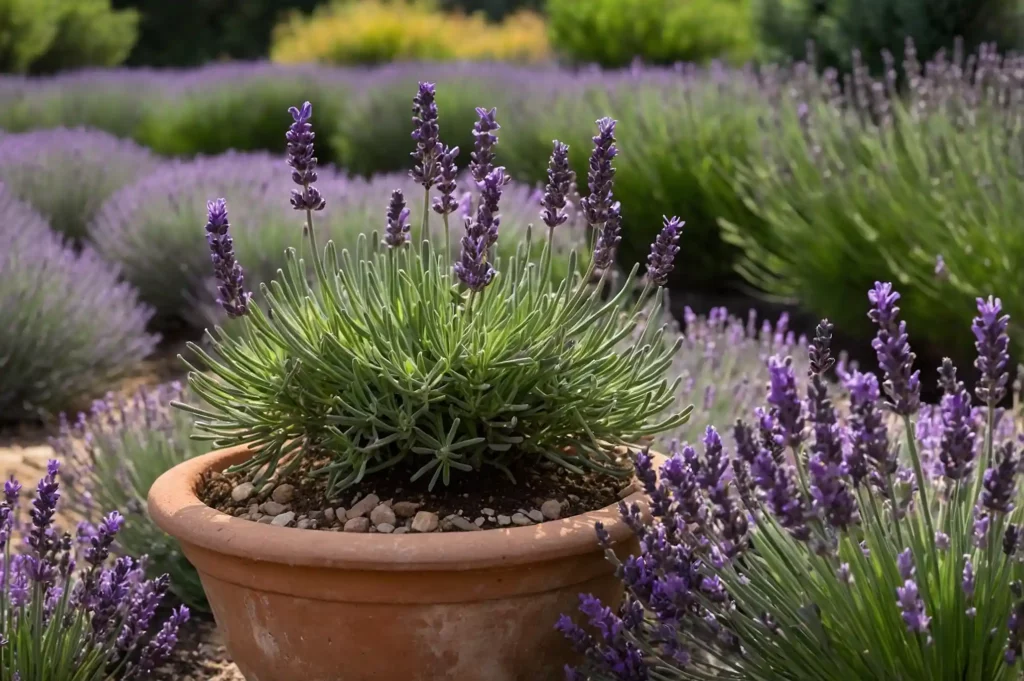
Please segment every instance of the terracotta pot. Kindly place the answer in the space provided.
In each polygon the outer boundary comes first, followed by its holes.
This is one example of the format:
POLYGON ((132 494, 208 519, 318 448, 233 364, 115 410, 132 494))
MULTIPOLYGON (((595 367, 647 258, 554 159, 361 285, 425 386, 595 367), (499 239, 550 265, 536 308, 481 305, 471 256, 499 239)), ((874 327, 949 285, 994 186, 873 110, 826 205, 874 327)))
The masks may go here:
POLYGON ((552 628, 561 613, 576 613, 579 592, 592 593, 613 607, 620 601, 621 587, 595 538, 594 523, 603 521, 621 554, 637 550, 636 540, 613 506, 578 516, 532 526, 472 532, 394 535, 340 533, 275 527, 228 516, 204 504, 194 493, 203 473, 244 461, 247 452, 236 449, 219 451, 184 462, 161 476, 149 492, 149 511, 157 524, 180 541, 185 554, 197 569, 228 650, 248 681, 553 681, 564 678, 562 667, 573 655, 562 636, 552 628))

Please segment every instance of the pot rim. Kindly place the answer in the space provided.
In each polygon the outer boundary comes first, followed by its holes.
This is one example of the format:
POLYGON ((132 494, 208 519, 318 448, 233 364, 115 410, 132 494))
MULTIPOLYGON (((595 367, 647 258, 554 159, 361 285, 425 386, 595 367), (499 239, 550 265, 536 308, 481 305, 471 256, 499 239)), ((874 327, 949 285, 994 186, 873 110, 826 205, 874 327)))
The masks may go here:
MULTIPOLYGON (((613 543, 623 542, 632 536, 632 532, 620 516, 617 504, 571 517, 529 526, 502 528, 483 531, 392 535, 333 532, 271 526, 231 516, 208 506, 197 497, 196 489, 203 474, 211 470, 220 471, 245 460, 249 453, 244 446, 210 452, 180 463, 160 476, 151 488, 148 497, 149 515, 158 526, 179 541, 220 554, 293 566, 396 571, 429 570, 460 571, 536 563, 600 551, 594 528, 596 522, 602 522, 613 543)), ((622 501, 646 505, 644 493, 636 492, 622 501)))

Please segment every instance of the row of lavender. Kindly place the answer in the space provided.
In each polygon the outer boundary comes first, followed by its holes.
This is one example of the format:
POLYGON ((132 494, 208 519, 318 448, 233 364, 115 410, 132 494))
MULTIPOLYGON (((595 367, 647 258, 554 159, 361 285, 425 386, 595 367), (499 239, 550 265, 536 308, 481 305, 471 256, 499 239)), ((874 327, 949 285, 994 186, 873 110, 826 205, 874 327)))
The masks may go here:
MULTIPOLYGON (((901 281, 913 300, 907 311, 928 354, 967 353, 970 340, 964 333, 949 339, 947 330, 994 281, 1014 282, 1022 252, 1018 190, 1024 162, 1020 152, 1020 103, 1024 95, 1021 61, 985 47, 976 55, 941 55, 924 65, 910 44, 902 61, 886 55, 887 72, 871 78, 857 58, 853 74, 819 73, 812 62, 756 71, 685 67, 580 73, 499 65, 393 65, 378 69, 285 68, 265 64, 216 66, 194 71, 105 71, 66 75, 46 80, 6 79, 0 82, 0 126, 10 130, 84 124, 130 137, 161 154, 187 155, 238 150, 277 150, 287 103, 308 98, 317 105, 323 140, 320 156, 362 176, 408 169, 406 99, 418 79, 436 80, 451 142, 467 150, 472 144, 473 107, 481 100, 497 104, 501 120, 517 122, 502 137, 502 162, 512 176, 529 183, 541 182, 552 138, 585 148, 599 115, 619 119, 622 148, 617 177, 628 235, 619 252, 623 263, 640 259, 663 214, 686 215, 690 224, 684 264, 673 276, 673 285, 716 293, 748 283, 777 299, 797 301, 816 315, 833 317, 848 334, 870 331, 855 310, 864 290, 878 277, 901 281)), ((1012 310, 1024 297, 1010 289, 1005 296, 1012 310)))

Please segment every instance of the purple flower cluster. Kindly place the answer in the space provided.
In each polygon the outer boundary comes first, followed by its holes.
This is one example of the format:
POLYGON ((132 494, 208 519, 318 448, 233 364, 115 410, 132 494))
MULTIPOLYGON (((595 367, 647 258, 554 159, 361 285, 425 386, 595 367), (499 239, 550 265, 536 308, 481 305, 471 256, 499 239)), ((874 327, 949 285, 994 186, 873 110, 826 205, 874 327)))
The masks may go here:
POLYGON ((547 171, 547 182, 541 202, 543 209, 541 213, 542 219, 549 228, 553 229, 565 223, 568 219, 565 210, 568 196, 575 181, 575 173, 571 169, 569 162, 569 146, 555 140, 547 171))
POLYGON ((614 200, 612 191, 615 173, 612 163, 618 152, 615 142, 615 131, 616 121, 610 118, 602 118, 597 121, 598 135, 593 138, 594 147, 589 162, 588 178, 589 196, 582 198, 582 209, 589 225, 594 229, 600 230, 594 255, 594 266, 599 269, 607 269, 613 263, 615 251, 621 239, 621 205, 614 200))
POLYGON ((0 185, 0 300, 0 316, 8 326, 0 336, 0 354, 3 378, 0 382, 0 420, 36 418, 43 412, 57 413, 108 389, 131 371, 152 351, 158 339, 145 331, 153 311, 139 304, 137 291, 121 280, 117 269, 87 246, 76 251, 50 230, 43 218, 0 185))
POLYGON ((396 248, 407 244, 410 239, 409 210, 406 205, 404 195, 401 189, 395 189, 392 193, 387 210, 385 236, 382 243, 391 248, 396 248))
POLYGON ((455 161, 459 153, 459 147, 450 147, 443 144, 438 162, 439 168, 437 185, 440 195, 433 200, 433 210, 444 217, 452 213, 458 208, 458 201, 453 197, 457 187, 457 168, 455 161))
MULTIPOLYGON (((640 538, 640 554, 620 561, 607 551, 627 589, 626 604, 615 620, 588 600, 587 611, 609 620, 599 635, 589 635, 563 618, 561 626, 587 660, 573 678, 634 678, 637 668, 626 663, 629 651, 640 650, 647 678, 681 678, 678 669, 703 675, 692 651, 700 648, 714 669, 721 660, 737 678, 767 678, 819 651, 822 644, 850 650, 855 659, 876 639, 857 633, 858 627, 883 627, 885 637, 926 650, 972 619, 990 626, 982 655, 1002 655, 1013 665, 1024 647, 1024 593, 1017 556, 1021 540, 1017 479, 1022 469, 1019 444, 1008 414, 994 413, 989 467, 981 474, 972 465, 990 405, 975 409, 950 360, 943 361, 939 383, 944 392, 942 404, 922 411, 922 421, 934 418, 938 428, 927 447, 934 450, 933 465, 920 473, 921 429, 901 432, 902 420, 886 416, 878 378, 838 363, 837 372, 848 394, 848 409, 837 410, 823 375, 835 366, 831 351, 832 325, 823 320, 810 344, 807 398, 801 403, 791 362, 769 358, 768 408, 755 409, 753 423, 738 422, 733 430, 735 446, 731 457, 714 427, 705 431, 702 456, 693 445, 674 444, 656 474, 654 458, 647 450, 635 456, 636 473, 647 493, 653 522, 644 523, 639 508, 620 506, 622 519, 640 538), (809 573, 815 578, 843 585, 804 592, 791 601, 783 584, 809 573), (820 632, 805 644, 790 638, 779 623, 795 615, 820 632), (849 623, 839 636, 817 627, 819 621, 849 623), (900 465, 901 445, 890 439, 896 432, 908 439, 903 451, 915 466, 900 465), (877 594, 883 594, 893 611, 879 619, 877 594), (649 614, 638 626, 631 626, 636 602, 649 614), (741 653, 772 649, 771 660, 741 653), (1006 614, 1005 635, 996 624, 1006 614)), ((880 327, 875 347, 887 376, 888 406, 900 417, 917 412, 917 377, 892 288, 879 283, 872 292, 872 317, 880 327)), ((1006 384, 1004 352, 1006 325, 994 300, 979 302, 979 369, 989 383, 978 399, 987 402, 1006 384)), ((825 664, 822 678, 841 678, 854 672, 825 664)), ((960 674, 977 666, 937 653, 960 674)), ((608 532, 602 526, 597 537, 607 548, 608 532)))
POLYGON ((972 329, 975 336, 978 355, 975 364, 980 376, 976 393, 979 399, 991 408, 1002 400, 1005 394, 1009 376, 1006 368, 1009 361, 1009 342, 1007 331, 1010 316, 1002 314, 1002 304, 1000 299, 991 296, 987 299, 977 298, 978 316, 973 320, 972 329))
POLYGON ((293 168, 292 179, 301 189, 292 190, 291 203, 296 210, 313 211, 322 211, 326 203, 319 190, 312 185, 317 181, 317 159, 314 154, 314 142, 315 136, 310 121, 312 117, 312 104, 307 101, 300 108, 290 107, 288 111, 293 118, 293 122, 286 134, 287 146, 287 163, 293 168))
POLYGON ((219 296, 217 303, 223 307, 229 317, 240 317, 248 313, 248 307, 252 294, 245 288, 243 271, 235 256, 232 239, 229 233, 230 227, 225 199, 221 198, 208 202, 206 231, 208 244, 210 249, 214 275, 217 279, 219 296))
POLYGON ((500 217, 497 212, 505 181, 504 169, 499 167, 491 171, 484 180, 479 207, 475 218, 464 217, 465 232, 462 238, 460 259, 454 264, 454 271, 461 282, 472 291, 478 292, 484 289, 491 281, 496 273, 488 258, 489 249, 497 242, 500 217))
POLYGON ((479 119, 473 126, 474 146, 469 167, 471 173, 478 186, 482 189, 486 179, 494 168, 495 148, 498 142, 497 132, 501 127, 496 120, 496 108, 486 109, 479 106, 476 110, 479 119))
MULTIPOLYGON (((3 587, 8 605, 0 614, 2 628, 13 666, 13 677, 30 669, 41 678, 58 678, 66 669, 66 660, 49 652, 54 645, 87 661, 92 672, 85 681, 103 681, 109 669, 121 666, 125 681, 144 679, 168 657, 176 643, 178 631, 190 617, 187 607, 177 608, 154 636, 147 636, 170 581, 165 577, 146 581, 140 562, 126 555, 107 565, 108 554, 124 522, 116 511, 107 515, 97 528, 81 527, 77 546, 70 534, 60 534, 53 520, 59 496, 58 461, 49 462, 46 476, 40 481, 30 514, 31 522, 23 553, 15 554, 3 567, 3 587), (76 558, 80 554, 83 562, 76 571, 76 558), (87 626, 70 626, 77 622, 87 626)), ((18 511, 13 492, 18 483, 10 481, 7 497, 0 505, 0 536, 8 541, 18 511)))
POLYGON ((678 245, 682 228, 686 224, 677 217, 668 218, 666 215, 663 219, 663 228, 652 245, 647 264, 647 276, 650 282, 657 286, 665 286, 668 282, 668 278, 674 266, 675 259, 680 249, 678 245))
POLYGON ((886 381, 884 386, 890 401, 889 406, 897 414, 907 416, 915 414, 920 404, 920 388, 919 373, 913 369, 914 355, 910 350, 905 322, 896 323, 900 309, 896 304, 901 295, 894 291, 890 283, 877 282, 867 296, 874 307, 867 316, 879 327, 875 340, 871 343, 877 354, 879 364, 885 375, 886 381))
POLYGON ((416 148, 412 155, 415 165, 410 175, 427 190, 436 184, 442 170, 440 160, 443 150, 439 137, 438 108, 435 100, 436 92, 434 83, 421 82, 413 102, 413 122, 414 128, 412 136, 416 143, 416 148))

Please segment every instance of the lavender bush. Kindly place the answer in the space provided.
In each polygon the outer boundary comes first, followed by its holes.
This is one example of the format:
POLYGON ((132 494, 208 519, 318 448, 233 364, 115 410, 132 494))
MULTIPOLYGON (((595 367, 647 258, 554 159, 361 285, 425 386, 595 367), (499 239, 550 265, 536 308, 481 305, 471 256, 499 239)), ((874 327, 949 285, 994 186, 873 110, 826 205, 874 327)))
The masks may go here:
POLYGON ((0 628, 3 634, 0 650, 0 679, 7 681, 103 681, 116 678, 124 681, 145 680, 169 655, 176 644, 179 629, 189 618, 188 608, 180 606, 161 625, 155 616, 169 585, 167 575, 146 581, 142 561, 126 556, 110 562, 108 556, 123 527, 125 518, 116 511, 109 512, 96 526, 81 524, 76 537, 62 532, 53 521, 60 494, 58 461, 52 460, 38 485, 27 523, 20 517, 19 496, 21 485, 13 478, 5 484, 4 499, 0 504, 0 548, 3 552, 3 585, 0 594, 0 628), (15 530, 21 531, 25 543, 20 550, 13 547, 15 530))
POLYGON ((998 299, 980 299, 971 329, 976 340, 978 381, 973 399, 948 359, 941 368, 938 442, 930 445, 916 438, 921 385, 893 286, 877 282, 869 295, 876 353, 884 375, 841 371, 850 409, 841 415, 829 399, 824 376, 832 367, 831 324, 823 320, 808 350, 810 380, 805 394, 798 390, 794 364, 778 356, 770 358, 766 405, 732 427, 734 445, 729 452, 719 432, 709 425, 700 444, 683 444, 660 466, 644 451, 635 460, 649 497, 653 523, 645 522, 639 505, 621 506, 623 517, 641 538, 641 555, 620 561, 608 551, 628 589, 624 606, 616 614, 588 595, 581 597, 581 610, 596 629, 593 636, 564 616, 558 626, 588 658, 583 668, 566 672, 569 679, 807 679, 1018 679, 1024 636, 1024 573, 1021 568, 1020 439, 1011 418, 1001 425, 997 406, 1008 390, 1008 319, 998 299), (922 453, 931 446, 936 454, 929 462, 922 453))
POLYGON ((0 136, 0 179, 11 193, 30 204, 43 215, 58 232, 77 240, 85 236, 89 223, 102 204, 113 192, 152 170, 157 164, 155 157, 148 151, 129 141, 119 139, 101 131, 64 128, 0 136))
MULTIPOLYGON (((367 476, 394 466, 431 487, 490 465, 511 476, 516 463, 547 459, 579 473, 586 467, 621 475, 630 472, 614 453, 616 447, 682 424, 687 411, 657 418, 674 400, 675 389, 663 377, 676 346, 664 347, 662 332, 647 324, 639 342, 613 352, 637 325, 641 308, 653 296, 655 314, 663 289, 648 282, 637 304, 628 299, 637 269, 604 300, 610 269, 598 270, 596 265, 611 260, 620 227, 621 206, 613 197, 614 121, 601 119, 591 158, 590 192, 583 203, 598 245, 584 272, 578 271, 575 253, 562 280, 551 278, 551 232, 566 228, 560 210, 566 185, 559 144, 552 145, 551 177, 541 202, 547 238, 540 258, 531 258, 531 230, 510 259, 494 256, 504 222, 501 210, 507 175, 491 158, 493 124, 480 120, 471 157, 479 192, 472 212, 462 217, 446 198, 452 150, 442 142, 434 85, 420 82, 413 106, 413 178, 421 187, 409 200, 435 208, 441 224, 426 210, 411 242, 405 214, 393 195, 385 234, 371 243, 362 235, 352 251, 339 251, 331 241, 321 252, 314 217, 324 211, 325 195, 319 190, 311 105, 291 109, 294 122, 286 136, 293 182, 291 205, 306 217, 306 236, 319 289, 313 291, 295 249, 289 251, 286 277, 262 288, 256 304, 249 304, 243 272, 236 267, 222 201, 210 201, 208 225, 225 224, 209 242, 225 310, 242 314, 243 334, 215 333, 210 354, 195 345, 189 383, 206 405, 184 408, 197 416, 196 436, 220 446, 247 442, 253 455, 241 468, 263 466, 272 475, 284 455, 326 451, 332 461, 313 473, 328 476, 329 495, 358 483, 367 476), (457 254, 448 238, 433 248, 430 234, 448 234, 462 232, 457 254)), ((667 273, 679 239, 680 221, 667 219, 662 238, 652 248, 650 282, 667 273)))
POLYGON ((192 609, 207 610, 206 598, 196 571, 183 555, 177 542, 157 527, 149 517, 147 507, 148 491, 158 477, 177 464, 209 451, 207 444, 190 439, 194 421, 187 413, 169 407, 172 401, 188 401, 188 393, 178 382, 140 390, 131 397, 108 396, 95 402, 88 413, 80 413, 72 420, 62 416, 59 436, 51 440, 54 450, 65 463, 60 475, 66 484, 66 506, 80 518, 94 525, 102 523, 102 509, 117 508, 122 510, 126 523, 119 533, 114 549, 119 555, 146 556, 146 572, 151 577, 169 575, 171 593, 192 609))
POLYGON ((118 272, 88 247, 77 253, 51 232, 43 218, 0 186, 0 298, 0 317, 6 326, 0 337, 0 420, 9 421, 77 407, 135 369, 138 363, 152 351, 157 339, 144 331, 152 312, 137 302, 137 294, 130 286, 119 281, 118 272))
POLYGON ((1024 252, 1019 185, 1024 169, 1021 151, 1022 58, 1000 55, 988 47, 971 56, 941 54, 924 66, 910 42, 900 64, 886 54, 887 69, 873 80, 861 63, 843 85, 833 70, 818 76, 812 67, 794 73, 786 90, 794 96, 779 103, 776 116, 765 119, 761 154, 754 155, 734 174, 737 190, 763 222, 735 224, 726 234, 743 249, 742 270, 751 283, 775 296, 797 300, 818 315, 827 316, 851 333, 869 331, 853 304, 878 275, 898 282, 909 295, 905 315, 917 330, 921 349, 938 347, 959 357, 970 355, 970 335, 951 332, 976 298, 998 285, 1005 290, 1004 303, 1016 319, 1023 319, 1016 283, 1024 252), (905 97, 897 93, 900 81, 908 85, 905 97))
MULTIPOLYGON (((90 233, 102 255, 120 266, 126 278, 139 289, 142 299, 156 308, 161 327, 180 320, 195 328, 210 326, 225 319, 215 301, 207 246, 194 238, 206 215, 206 199, 211 195, 230 196, 231 219, 236 228, 231 235, 239 258, 245 265, 250 288, 272 280, 285 264, 285 249, 301 244, 301 230, 290 207, 275 196, 272 188, 288 170, 285 161, 261 154, 231 154, 171 164, 116 193, 102 208, 90 233), (169 263, 167 253, 174 253, 173 264, 169 263)), ((408 221, 422 222, 423 206, 411 199, 418 194, 416 181, 406 175, 384 175, 368 180, 344 178, 331 170, 321 170, 319 186, 328 203, 318 228, 343 246, 353 247, 359 233, 385 232, 386 222, 381 217, 397 188, 409 205, 408 221)), ((505 187, 505 225, 516 234, 524 234, 528 223, 536 221, 540 193, 518 183, 505 187)), ((450 195, 457 216, 465 215, 479 191, 467 177, 454 177, 450 195)), ((582 231, 570 224, 556 236, 556 263, 564 273, 571 245, 582 239, 582 231)), ((566 215, 577 221, 571 206, 566 215)))

